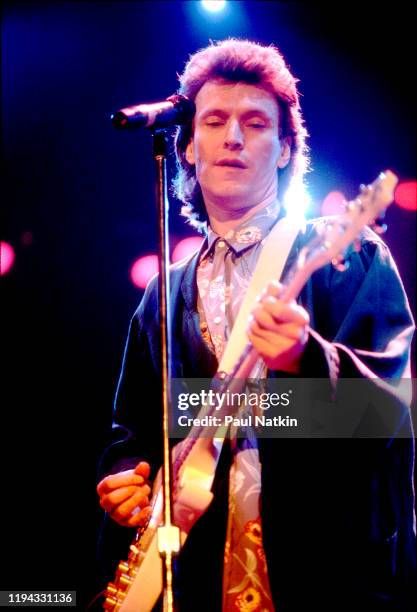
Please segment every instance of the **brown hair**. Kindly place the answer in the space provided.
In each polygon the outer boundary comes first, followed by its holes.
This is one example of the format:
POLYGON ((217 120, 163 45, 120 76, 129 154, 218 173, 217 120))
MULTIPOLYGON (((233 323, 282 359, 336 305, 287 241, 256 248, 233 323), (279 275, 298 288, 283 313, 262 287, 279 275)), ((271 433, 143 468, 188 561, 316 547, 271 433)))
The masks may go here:
MULTIPOLYGON (((303 122, 296 85, 297 80, 290 72, 281 53, 272 45, 267 47, 250 41, 230 38, 210 45, 191 56, 180 78, 180 93, 194 100, 202 86, 208 81, 218 79, 233 82, 243 82, 262 86, 276 96, 280 115, 280 138, 289 138, 291 153, 290 160, 286 167, 278 170, 279 176, 278 194, 281 199, 293 178, 302 179, 308 168, 307 146, 305 142, 307 135, 303 122)), ((177 161, 177 174, 173 184, 175 196, 183 203, 182 214, 187 217, 191 224, 201 230, 208 219, 201 190, 196 178, 195 167, 187 162, 185 155, 186 149, 192 135, 192 122, 178 127, 175 137, 175 146, 177 161)))

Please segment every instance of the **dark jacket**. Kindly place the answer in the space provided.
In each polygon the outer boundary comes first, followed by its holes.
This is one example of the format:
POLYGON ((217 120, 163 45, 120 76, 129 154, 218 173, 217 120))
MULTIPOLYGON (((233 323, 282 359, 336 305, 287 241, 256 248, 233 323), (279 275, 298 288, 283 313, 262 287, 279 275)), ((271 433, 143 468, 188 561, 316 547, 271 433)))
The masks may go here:
MULTIPOLYGON (((397 396, 393 385, 393 393, 381 391, 381 400, 398 414, 403 437, 388 435, 375 439, 357 436, 351 439, 260 439, 259 446, 262 474, 261 514, 270 581, 276 608, 282 612, 315 609, 407 610, 411 600, 411 589, 415 568, 415 537, 413 531, 413 440, 408 408, 397 396)), ((393 382, 408 374, 409 346, 413 331, 413 322, 399 276, 385 244, 373 233, 366 229, 360 253, 349 251, 349 269, 342 273, 328 265, 315 272, 302 291, 298 301, 309 311, 312 333, 303 357, 300 376, 314 378, 352 378, 377 376, 393 382)), ((153 278, 131 322, 115 404, 113 440, 103 457, 101 468, 102 475, 131 467, 142 457, 158 468, 161 462, 161 412, 159 407, 160 369, 157 281, 153 278)), ((220 610, 223 545, 226 524, 227 478, 230 455, 225 446, 215 481, 215 501, 190 534, 179 560, 180 610, 220 610)), ((197 307, 196 265, 199 259, 197 255, 171 269, 173 377, 213 377, 218 362, 201 337, 197 307)), ((286 264, 284 275, 316 226, 318 222, 309 224, 306 232, 298 237, 286 264)), ((332 401, 332 387, 329 382, 327 401, 332 401)), ((281 377, 281 372, 269 372, 270 377, 281 377)), ((123 528, 107 527, 118 533, 123 528)))

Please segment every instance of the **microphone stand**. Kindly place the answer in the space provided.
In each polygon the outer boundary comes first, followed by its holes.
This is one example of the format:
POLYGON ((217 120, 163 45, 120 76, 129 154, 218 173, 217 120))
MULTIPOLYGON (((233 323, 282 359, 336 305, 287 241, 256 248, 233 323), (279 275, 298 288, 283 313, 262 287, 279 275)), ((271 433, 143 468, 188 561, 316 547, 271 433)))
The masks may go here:
POLYGON ((159 246, 159 276, 158 280, 161 346, 163 432, 163 466, 162 470, 163 510, 163 523, 158 529, 158 549, 163 561, 163 612, 174 612, 173 569, 173 562, 180 549, 180 529, 173 524, 172 471, 169 437, 169 426, 171 399, 170 395, 171 351, 169 257, 168 213, 169 205, 167 194, 166 162, 167 154, 167 135, 164 129, 152 129, 153 153, 156 170, 156 193, 158 216, 159 246))

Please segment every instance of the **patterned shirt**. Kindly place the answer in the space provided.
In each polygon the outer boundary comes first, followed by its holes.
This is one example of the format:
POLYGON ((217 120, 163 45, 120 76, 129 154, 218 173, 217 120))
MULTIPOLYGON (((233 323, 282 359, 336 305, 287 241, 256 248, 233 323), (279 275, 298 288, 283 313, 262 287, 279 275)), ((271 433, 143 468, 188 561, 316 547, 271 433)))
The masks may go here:
POLYGON ((266 238, 272 227, 280 217, 280 204, 276 202, 257 212, 249 219, 229 232, 222 238, 209 227, 208 232, 208 247, 201 255, 197 271, 198 299, 198 309, 200 317, 200 327, 204 338, 209 347, 214 351, 219 362, 221 358, 243 298, 251 280, 259 256, 266 238))
MULTIPOLYGON (((223 583, 223 612, 234 610, 241 612, 271 612, 275 610, 271 595, 266 560, 262 538, 262 527, 260 515, 261 469, 257 444, 253 433, 250 429, 243 438, 236 436, 236 431, 230 431, 230 442, 233 454, 233 461, 229 476, 228 522, 224 556, 223 583)), ((272 227, 280 217, 280 204, 277 202, 261 210, 221 238, 209 227, 207 248, 201 255, 197 271, 198 303, 201 331, 206 342, 220 362, 240 307, 254 272, 263 244, 272 227)))

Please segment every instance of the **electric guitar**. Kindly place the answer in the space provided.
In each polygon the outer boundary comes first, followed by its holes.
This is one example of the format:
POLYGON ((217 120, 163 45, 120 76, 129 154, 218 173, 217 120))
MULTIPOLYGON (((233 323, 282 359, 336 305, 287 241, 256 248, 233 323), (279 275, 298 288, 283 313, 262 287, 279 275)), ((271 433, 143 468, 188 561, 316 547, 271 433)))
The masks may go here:
MULTIPOLYGON (((343 214, 327 218, 311 241, 304 246, 285 279, 282 299, 287 302, 296 298, 314 271, 330 262, 342 271, 345 254, 351 243, 357 243, 361 230, 369 224, 379 233, 383 233, 387 227, 382 222, 383 213, 391 202, 398 178, 388 169, 370 185, 361 187, 360 192, 355 199, 347 203, 343 214)), ((147 525, 139 529, 129 551, 128 559, 119 563, 114 582, 108 584, 105 594, 104 609, 125 612, 151 612, 163 588, 162 562, 158 547, 158 529, 163 521, 163 498, 160 472, 155 480, 152 501, 152 513, 147 525)), ((173 448, 173 494, 174 524, 180 528, 181 545, 184 543, 192 527, 209 506, 213 498, 211 490, 223 440, 228 431, 221 430, 214 435, 213 430, 194 425, 188 436, 173 448)), ((235 385, 240 384, 248 377, 259 357, 252 345, 248 342, 231 373, 217 372, 216 377, 216 392, 239 391, 235 385)), ((227 407, 219 413, 218 406, 208 405, 202 407, 198 416, 227 415, 227 407)))

